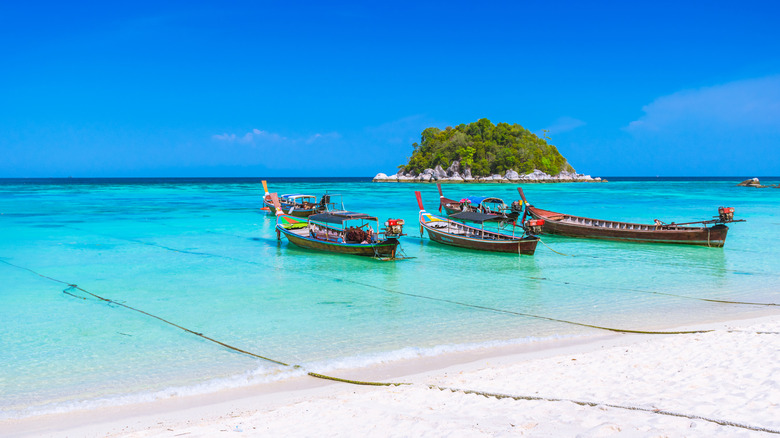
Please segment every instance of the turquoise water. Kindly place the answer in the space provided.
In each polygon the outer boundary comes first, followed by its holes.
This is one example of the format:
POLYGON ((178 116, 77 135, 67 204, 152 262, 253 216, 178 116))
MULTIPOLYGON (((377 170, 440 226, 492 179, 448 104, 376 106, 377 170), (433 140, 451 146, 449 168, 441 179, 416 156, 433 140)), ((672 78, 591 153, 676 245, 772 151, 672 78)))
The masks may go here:
MULTIPOLYGON (((392 262, 306 251, 276 240, 273 218, 259 210, 262 190, 259 180, 218 180, 80 181, 0 181, 0 259, 143 310, 232 345, 283 362, 303 365, 308 370, 324 372, 458 350, 598 333, 596 329, 475 308, 467 304, 618 328, 653 329, 738 317, 767 308, 713 303, 653 293, 752 302, 780 302, 780 189, 739 189, 734 181, 614 181, 603 184, 539 184, 523 186, 530 201, 539 207, 591 217, 641 222, 709 219, 720 205, 736 207, 736 216, 749 221, 731 225, 725 249, 634 244, 544 236, 543 241, 565 257, 540 244, 534 257, 461 251, 420 239, 414 190, 421 190, 429 211, 439 204, 434 184, 379 184, 363 181, 269 181, 269 189, 283 193, 341 193, 347 208, 376 215, 383 221, 389 217, 406 219, 408 235, 401 243, 410 260, 392 262)), ((234 352, 122 307, 64 294, 67 286, 0 262, 0 419, 193 394, 287 378, 302 372, 234 352)), ((445 196, 494 195, 510 201, 517 198, 515 185, 447 185, 445 196)))

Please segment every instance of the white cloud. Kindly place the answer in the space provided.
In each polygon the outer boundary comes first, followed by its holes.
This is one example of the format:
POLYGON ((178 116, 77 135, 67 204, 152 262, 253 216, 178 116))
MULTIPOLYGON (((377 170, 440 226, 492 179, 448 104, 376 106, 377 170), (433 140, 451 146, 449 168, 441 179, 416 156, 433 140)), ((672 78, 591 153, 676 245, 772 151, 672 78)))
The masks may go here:
MULTIPOLYGON (((570 131, 575 129, 587 125, 584 121, 568 116, 564 116, 557 119, 549 126, 543 129, 549 130, 548 134, 552 135, 570 131)), ((542 130, 540 133, 544 131, 542 130)))
POLYGON ((341 138, 340 134, 336 132, 326 133, 325 134, 319 133, 314 134, 307 137, 293 138, 284 137, 276 133, 273 133, 255 128, 250 131, 243 134, 227 133, 212 135, 211 139, 221 142, 242 144, 255 146, 259 145, 274 144, 287 144, 292 145, 304 143, 305 144, 311 144, 320 141, 333 140, 341 138))
POLYGON ((340 134, 336 132, 322 134, 318 133, 313 135, 307 138, 305 141, 306 144, 311 144, 320 141, 337 140, 341 138, 340 134))
POLYGON ((215 140, 221 141, 232 142, 236 140, 236 136, 235 134, 231 134, 223 133, 225 134, 220 134, 214 135, 211 137, 215 140))
POLYGON ((685 90, 661 97, 643 107, 644 115, 637 120, 633 121, 623 129, 634 134, 676 132, 680 129, 696 129, 707 128, 720 130, 727 129, 739 129, 778 130, 780 126, 780 75, 762 78, 743 80, 692 90, 685 90))

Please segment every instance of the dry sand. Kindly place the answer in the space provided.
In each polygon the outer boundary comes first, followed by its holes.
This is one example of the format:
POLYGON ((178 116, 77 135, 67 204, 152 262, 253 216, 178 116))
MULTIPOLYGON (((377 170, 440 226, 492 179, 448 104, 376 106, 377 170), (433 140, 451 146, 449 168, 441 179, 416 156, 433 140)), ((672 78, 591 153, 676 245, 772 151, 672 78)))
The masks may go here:
POLYGON ((436 359, 449 361, 449 366, 430 360, 352 374, 343 371, 340 376, 379 379, 412 384, 389 387, 358 386, 307 378, 205 396, 164 400, 150 404, 48 416, 0 423, 1 436, 135 437, 286 436, 444 436, 461 437, 502 436, 563 437, 735 437, 770 436, 780 432, 780 314, 748 321, 714 324, 710 333, 675 335, 613 335, 590 338, 587 342, 560 342, 512 352, 498 351, 436 359), (503 399, 470 392, 508 395, 503 399))

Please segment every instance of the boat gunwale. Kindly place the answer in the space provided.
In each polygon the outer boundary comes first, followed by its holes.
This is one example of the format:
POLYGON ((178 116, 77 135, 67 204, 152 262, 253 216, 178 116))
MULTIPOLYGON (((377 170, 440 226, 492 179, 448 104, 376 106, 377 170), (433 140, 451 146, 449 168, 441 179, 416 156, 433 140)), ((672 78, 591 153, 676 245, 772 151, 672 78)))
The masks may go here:
POLYGON ((650 232, 654 233, 663 232, 698 232, 714 228, 705 226, 692 226, 669 224, 648 224, 600 219, 561 213, 541 209, 528 205, 527 208, 532 216, 536 216, 547 221, 566 226, 589 229, 599 229, 630 232, 650 232), (564 218, 572 218, 605 223, 638 227, 645 227, 648 229, 634 228, 631 229, 580 223, 566 220, 564 218), (556 216, 562 216, 564 219, 552 218, 556 216))
POLYGON ((423 211, 420 214, 420 225, 436 233, 455 237, 460 239, 471 240, 477 242, 517 242, 525 240, 531 240, 524 233, 516 236, 475 227, 465 224, 465 223, 433 215, 431 213, 423 212, 439 220, 425 221, 422 218, 423 211), (488 239, 456 234, 428 225, 433 222, 443 222, 448 223, 448 230, 452 224, 481 233, 486 233, 491 235, 500 236, 496 239, 488 239))

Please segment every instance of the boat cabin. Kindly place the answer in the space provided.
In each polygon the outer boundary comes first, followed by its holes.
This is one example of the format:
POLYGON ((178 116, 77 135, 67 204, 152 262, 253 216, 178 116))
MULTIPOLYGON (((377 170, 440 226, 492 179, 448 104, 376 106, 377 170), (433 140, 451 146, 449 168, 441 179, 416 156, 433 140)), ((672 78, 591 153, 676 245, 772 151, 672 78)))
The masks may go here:
POLYGON ((310 237, 320 240, 341 243, 360 243, 364 244, 377 242, 377 233, 371 223, 378 224, 378 218, 366 214, 346 211, 336 211, 311 215, 308 219, 310 237))
POLYGON ((473 196, 469 196, 459 201, 461 211, 470 211, 488 214, 502 214, 509 209, 502 199, 493 197, 473 196))
POLYGON ((297 194, 284 194, 280 196, 280 203, 298 207, 310 208, 317 205, 317 200, 316 196, 311 195, 297 194))

